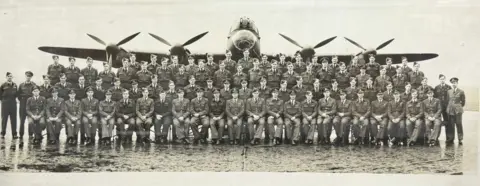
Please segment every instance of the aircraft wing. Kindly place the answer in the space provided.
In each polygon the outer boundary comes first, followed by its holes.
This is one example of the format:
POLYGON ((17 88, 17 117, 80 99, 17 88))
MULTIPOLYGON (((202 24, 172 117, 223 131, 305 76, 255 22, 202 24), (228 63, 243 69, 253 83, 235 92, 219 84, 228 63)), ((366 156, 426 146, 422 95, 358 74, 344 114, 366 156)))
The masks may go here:
MULTIPOLYGON (((386 63, 386 58, 388 57, 392 58, 393 65, 394 64, 400 64, 402 60, 401 59, 402 55, 403 56, 407 57, 408 61, 411 62, 421 61, 430 59, 435 58, 439 56, 438 54, 430 53, 413 53, 395 54, 381 53, 383 54, 379 54, 375 55, 375 61, 376 61, 381 65, 385 65, 386 63)), ((339 61, 343 61, 344 62, 348 65, 352 59, 352 55, 337 55, 339 61)), ((329 63, 333 55, 319 55, 319 60, 323 57, 325 57, 329 58, 329 63)), ((368 63, 368 59, 364 59, 367 61, 368 63)))
MULTIPOLYGON (((38 48, 40 50, 48 53, 55 54, 63 56, 72 56, 72 57, 85 59, 90 56, 93 60, 100 61, 106 61, 106 53, 104 49, 99 49, 79 48, 59 47, 55 47, 43 46, 38 48)), ((128 51, 128 52, 136 54, 137 61, 145 61, 150 62, 150 55, 153 54, 157 55, 158 59, 160 59, 163 57, 168 57, 168 54, 166 53, 151 52, 145 51, 128 51)))

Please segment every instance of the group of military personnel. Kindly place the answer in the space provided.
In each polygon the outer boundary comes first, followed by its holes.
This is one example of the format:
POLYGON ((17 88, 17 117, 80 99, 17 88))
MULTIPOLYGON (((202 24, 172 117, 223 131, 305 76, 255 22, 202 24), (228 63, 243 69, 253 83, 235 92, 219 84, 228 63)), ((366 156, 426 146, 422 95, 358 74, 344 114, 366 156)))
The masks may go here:
POLYGON ((418 144, 437 145, 442 125, 446 127, 446 144, 453 144, 456 127, 459 145, 463 139, 462 116, 465 99, 465 93, 457 87, 459 78, 450 78, 451 85, 447 85, 445 75, 438 75, 441 83, 434 88, 430 86, 418 63, 414 63, 413 69, 409 67, 407 57, 402 57, 402 64, 396 68, 389 57, 383 67, 376 62, 374 55, 370 55, 367 63, 360 61, 354 56, 348 66, 334 55, 330 62, 325 58, 319 60, 315 55, 311 61, 304 62, 299 54, 293 61, 286 61, 286 56, 280 53, 276 59, 269 60, 265 54, 260 59, 250 58, 247 50, 238 62, 231 59, 231 52, 227 51, 225 60, 214 62, 212 55, 207 54, 205 59, 195 60, 192 56, 188 58, 189 65, 178 64, 178 56, 163 57, 157 64, 157 56, 151 54, 151 61, 137 62, 134 54, 122 59, 123 66, 114 73, 108 63, 104 63, 104 70, 100 72, 92 66, 92 58, 86 58, 87 67, 81 70, 75 65, 76 59, 69 57, 69 67, 61 66, 58 55, 53 56, 54 63, 49 65, 42 86, 31 81, 33 73, 29 71, 25 73, 27 80, 18 86, 13 82, 11 73, 7 73, 7 82, 0 86, 0 98, 2 102, 2 138, 5 134, 8 118, 10 118, 13 138, 23 139, 26 119, 28 122, 28 136, 36 145, 43 141, 42 133, 46 128, 48 144, 58 143, 61 130, 64 126, 68 144, 78 144, 80 134, 80 144, 94 145, 98 130, 99 143, 109 145, 114 137, 112 131, 116 128, 117 142, 131 143, 133 132, 137 135, 136 143, 169 143, 167 137, 171 127, 173 142, 189 144, 189 131, 193 132, 193 144, 206 143, 210 129, 212 145, 225 143, 223 136, 227 129, 229 144, 238 144, 242 133, 247 137, 252 145, 259 144, 265 131, 265 143, 276 144, 286 143, 295 145, 301 143, 314 144, 314 132, 318 132, 318 144, 335 144, 414 145, 418 144), (19 102, 20 124, 18 137, 16 124, 17 98, 19 102), (332 129, 336 130, 336 138, 331 142, 332 129), (154 129, 154 141, 150 136, 152 124, 154 129))

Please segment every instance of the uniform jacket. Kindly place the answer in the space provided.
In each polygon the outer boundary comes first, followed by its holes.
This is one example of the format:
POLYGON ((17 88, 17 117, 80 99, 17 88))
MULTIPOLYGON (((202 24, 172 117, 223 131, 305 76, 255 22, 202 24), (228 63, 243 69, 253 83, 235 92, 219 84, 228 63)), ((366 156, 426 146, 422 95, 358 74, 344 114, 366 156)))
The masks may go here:
POLYGON ((184 71, 181 75, 180 73, 181 72, 177 73, 176 73, 173 78, 176 86, 180 88, 182 88, 189 84, 188 81, 188 74, 185 72, 184 71))
POLYGON ((232 75, 232 86, 237 88, 241 88, 241 82, 244 80, 248 80, 248 77, 246 73, 240 72, 238 72, 232 75))
POLYGON ((55 86, 53 86, 49 84, 43 84, 39 86, 40 94, 40 96, 42 96, 46 98, 48 98, 52 97, 51 93, 54 87, 55 86))
POLYGON ((53 117, 60 118, 63 116, 64 110, 64 101, 62 98, 58 97, 55 99, 51 98, 47 99, 46 108, 46 112, 47 118, 53 117))
POLYGON ((448 91, 448 97, 449 101, 447 106, 447 110, 446 110, 449 115, 453 115, 460 114, 464 112, 463 107, 465 106, 466 100, 464 91, 458 88, 457 87, 455 92, 453 88, 449 90, 448 91))
POLYGON ((235 61, 231 59, 226 59, 222 61, 225 63, 226 69, 230 71, 231 73, 235 73, 236 71, 236 65, 237 65, 236 61, 235 61))
POLYGON ((396 75, 396 67, 392 65, 388 66, 389 65, 385 66, 386 71, 386 75, 390 77, 391 78, 396 75))
POLYGON ((424 113, 424 107, 423 102, 417 99, 414 103, 412 100, 411 100, 407 102, 406 107, 406 114, 407 118, 415 117, 418 118, 422 117, 424 113))
POLYGON ((67 66, 69 67, 65 67, 65 73, 67 80, 67 82, 74 84, 78 83, 78 79, 79 79, 81 73, 80 69, 76 66, 67 66))
POLYGON ((405 87, 406 83, 408 80, 407 81, 407 76, 402 73, 400 74, 398 74, 392 77, 392 82, 394 89, 398 91, 403 92, 405 91, 405 87))
POLYGON ((421 85, 417 88, 418 94, 418 96, 419 100, 423 100, 422 101, 428 97, 427 95, 428 91, 428 90, 433 89, 431 86, 426 85, 426 86, 421 85))
POLYGON ((243 115, 245 111, 245 103, 243 100, 239 99, 236 100, 232 99, 231 100, 227 100, 226 107, 226 113, 228 117, 233 117, 235 116, 239 117, 243 115))
POLYGON ((366 73, 370 75, 373 78, 377 78, 375 77, 379 76, 379 73, 380 67, 379 63, 375 62, 371 63, 372 62, 368 62, 365 66, 366 66, 366 73))
POLYGON ((353 101, 357 99, 358 97, 357 93, 359 89, 356 87, 350 87, 352 86, 349 87, 345 89, 346 95, 346 99, 353 101))
POLYGON ((436 98, 432 98, 432 100, 431 100, 427 98, 423 101, 424 107, 424 116, 427 117, 433 117, 439 119, 441 115, 442 109, 440 100, 436 98))
MULTIPOLYGON (((424 77, 424 73, 420 71, 416 72, 415 71, 411 71, 410 73, 409 71, 409 76, 410 82, 412 85, 417 85, 417 86, 421 85, 421 83, 424 77)), ((416 86, 412 86, 414 87, 416 86)))
POLYGON ((352 108, 352 114, 357 117, 369 117, 371 112, 370 102, 364 98, 361 102, 360 100, 353 101, 352 108))
POLYGON ((209 102, 210 114, 211 117, 224 116, 226 107, 226 103, 224 99, 219 98, 217 102, 215 99, 213 99, 209 102))
POLYGON ((309 103, 308 100, 304 100, 301 104, 302 116, 305 117, 311 116, 314 117, 317 115, 318 106, 317 101, 316 101, 312 99, 309 103))
POLYGON ((82 100, 82 99, 87 97, 86 90, 87 86, 84 84, 85 85, 76 84, 72 84, 71 88, 75 90, 76 94, 76 99, 81 100, 82 100))
POLYGON ((265 99, 261 98, 254 99, 253 97, 247 100, 246 107, 246 111, 249 116, 253 115, 257 115, 261 117, 263 117, 266 113, 265 99))
POLYGON ((402 119, 404 118, 406 109, 405 108, 405 102, 401 99, 399 99, 398 102, 394 100, 393 100, 389 102, 388 111, 388 115, 390 119, 393 119, 398 118, 402 119))
POLYGON ((312 99, 318 101, 322 98, 324 97, 323 92, 320 87, 313 87, 311 91, 312 91, 313 97, 312 99))
POLYGON ((136 77, 138 82, 138 86, 141 88, 145 87, 151 84, 151 78, 153 74, 150 71, 146 70, 145 71, 141 70, 136 73, 136 77))
POLYGON ((241 99, 245 101, 249 98, 252 97, 252 89, 248 88, 242 88, 240 89, 239 90, 239 99, 241 99))
POLYGON ((107 89, 113 86, 114 77, 115 79, 116 75, 113 73, 115 72, 109 71, 101 71, 98 76, 102 79, 102 85, 104 89, 107 89))
POLYGON ((437 85, 434 90, 434 97, 439 99, 442 105, 442 108, 445 109, 447 108, 448 102, 448 90, 452 89, 451 88, 451 86, 446 84, 442 85, 437 85))
MULTIPOLYGON (((302 82, 304 86, 309 87, 313 87, 313 84, 316 77, 316 75, 313 71, 311 72, 306 71, 301 74, 301 75, 303 82, 302 82)), ((279 84, 280 81, 279 80, 277 84, 279 84)), ((270 81, 269 79, 268 81, 270 81)))
POLYGON ((389 76, 385 75, 381 75, 377 77, 376 77, 375 81, 375 85, 377 89, 377 90, 382 91, 382 92, 386 90, 387 82, 391 82, 391 78, 389 76))
POLYGON ((369 87, 368 84, 366 87, 365 85, 364 94, 364 98, 370 100, 368 101, 373 101, 377 99, 377 93, 378 89, 372 85, 372 86, 369 87))
POLYGON ((306 95, 307 87, 303 86, 303 83, 301 86, 297 85, 296 85, 291 89, 296 91, 296 101, 302 102, 306 99, 306 95))
POLYGON ((225 69, 221 70, 222 69, 218 70, 214 73, 214 78, 213 76, 214 81, 214 85, 218 88, 224 87, 223 86, 225 80, 231 81, 232 75, 228 70, 225 69))
POLYGON ((318 114, 321 115, 324 113, 326 113, 328 115, 334 115, 336 111, 336 100, 330 97, 328 99, 326 98, 322 98, 318 103, 318 114))
POLYGON ((381 118, 387 117, 388 112, 388 101, 386 100, 382 100, 381 102, 378 100, 374 100, 376 101, 371 102, 371 112, 372 116, 375 115, 380 115, 383 117, 381 118))
POLYGON ((97 99, 93 98, 89 99, 88 97, 82 100, 82 104, 83 112, 84 115, 91 114, 95 116, 97 113, 98 115, 98 107, 99 101, 97 99))
POLYGON ((105 94, 106 90, 102 88, 104 87, 101 86, 99 87, 97 87, 93 88, 94 93, 93 96, 96 99, 100 101, 106 100, 105 99, 105 94))
POLYGON ((388 91, 390 90, 386 90, 385 92, 384 90, 383 98, 384 100, 389 101, 393 100, 394 98, 394 91, 392 90, 388 91))
POLYGON ((286 72, 282 75, 282 79, 287 81, 288 88, 289 87, 293 87, 296 83, 296 78, 298 75, 298 73, 294 72, 291 73, 287 71, 288 72, 286 72))
POLYGON ((169 100, 166 98, 163 100, 159 99, 155 100, 154 105, 154 113, 155 115, 170 116, 172 115, 172 100, 169 100))
POLYGON ((125 89, 119 86, 120 87, 116 87, 114 86, 109 89, 112 94, 111 100, 112 99, 114 101, 118 101, 122 99, 123 97, 123 95, 122 95, 125 89))
POLYGON ((17 85, 13 82, 9 83, 10 82, 4 82, 0 87, 0 100, 2 100, 2 104, 5 101, 15 101, 18 95, 17 85))
POLYGON ((302 112, 301 107, 301 103, 297 101, 294 101, 294 103, 292 103, 292 100, 287 100, 289 101, 284 102, 284 113, 283 111, 284 117, 289 118, 296 117, 296 118, 301 116, 302 112))
POLYGON ((196 98, 196 89, 199 87, 196 85, 192 85, 190 84, 184 87, 185 97, 185 98, 190 100, 196 98))
POLYGON ((211 61, 207 61, 205 64, 205 68, 206 68, 211 72, 215 72, 219 69, 219 65, 212 61, 210 62, 211 61))
POLYGON ((233 99, 232 98, 231 89, 224 89, 226 88, 220 90, 220 97, 225 100, 233 99))
POLYGON ((259 89, 259 97, 264 99, 265 100, 271 97, 271 88, 266 85, 267 86, 262 87, 261 85, 258 89, 259 89))
POLYGON ((345 88, 349 87, 350 78, 350 74, 347 73, 349 72, 344 71, 346 72, 337 72, 335 75, 335 79, 337 80, 339 88, 341 89, 345 89, 345 88))
POLYGON ((349 100, 345 99, 344 103, 342 100, 340 100, 336 101, 337 113, 343 113, 345 117, 346 116, 350 116, 352 113, 352 108, 353 102, 349 100))
POLYGON ((69 98, 68 93, 69 90, 73 88, 73 85, 71 83, 67 82, 66 81, 63 85, 61 82, 58 82, 55 86, 57 89, 58 93, 58 97, 60 97, 64 99, 68 99, 69 98))
POLYGON ((96 81, 98 77, 98 70, 92 67, 86 67, 81 70, 81 74, 84 76, 85 80, 85 84, 88 86, 94 86, 96 81))
POLYGON ((173 116, 177 118, 182 117, 188 117, 190 113, 190 101, 187 99, 183 98, 182 100, 178 99, 174 99, 172 102, 172 112, 173 116))
POLYGON ((200 117, 201 116, 205 116, 208 112, 209 114, 209 104, 207 99, 202 97, 202 98, 195 97, 195 98, 190 101, 190 113, 193 114, 198 113, 200 117))
POLYGON ((243 71, 244 73, 248 73, 251 68, 253 68, 253 60, 252 58, 244 59, 246 58, 242 58, 238 60, 238 65, 241 65, 243 67, 243 71))
MULTIPOLYGON (((274 84, 278 87, 282 78, 282 76, 283 72, 279 69, 273 69, 271 68, 267 70, 266 73, 267 84, 272 85, 274 84)), ((313 78, 315 78, 313 72, 312 74, 313 78)), ((305 79, 304 80, 305 82, 305 79)))
POLYGON ((28 98, 27 100, 26 107, 27 115, 31 117, 32 117, 35 115, 44 116, 45 112, 46 104, 46 100, 44 97, 38 96, 37 98, 33 97, 28 98))
POLYGON ((137 99, 136 104, 136 113, 138 117, 143 116, 149 117, 153 114, 154 110, 154 100, 150 98, 142 98, 144 97, 137 99))
POLYGON ((60 74, 65 72, 65 67, 61 64, 50 64, 47 69, 47 73, 53 81, 54 82, 59 80, 59 78, 60 74))
POLYGON ((130 118, 134 117, 136 114, 136 104, 134 100, 130 99, 127 100, 123 99, 117 102, 116 101, 117 106, 116 111, 117 117, 123 117, 123 115, 127 115, 130 118))
POLYGON ((24 82, 20 84, 18 88, 18 92, 17 92, 19 100, 23 99, 24 100, 28 100, 26 99, 32 96, 33 96, 33 92, 32 94, 33 88, 34 86, 38 86, 33 82, 32 81, 30 82, 24 82))
POLYGON ((197 83, 206 82, 206 80, 210 78, 212 75, 212 73, 205 68, 203 69, 198 69, 195 73, 195 78, 197 82, 197 83))
POLYGON ((81 118, 83 111, 83 106, 81 102, 82 101, 76 100, 65 100, 63 106, 64 104, 64 113, 67 118, 70 119, 73 117, 81 118))
POLYGON ((278 98, 279 99, 274 100, 273 98, 268 98, 266 102, 266 107, 267 113, 271 116, 273 116, 277 114, 282 115, 284 107, 284 101, 278 98))
POLYGON ((365 75, 359 74, 356 77, 357 82, 357 86, 361 87, 365 87, 366 85, 367 80, 371 77, 369 74, 363 74, 365 75))
POLYGON ((158 98, 159 97, 159 93, 164 89, 158 84, 152 84, 147 87, 149 94, 149 98, 150 98, 154 100, 158 98))
POLYGON ((108 100, 110 101, 102 100, 104 101, 100 101, 98 109, 99 111, 100 116, 105 117, 109 116, 114 116, 116 108, 116 102, 112 101, 114 100, 108 100))
POLYGON ((168 67, 163 67, 161 66, 157 68, 156 73, 158 76, 158 82, 164 82, 168 81, 172 79, 172 70, 167 66, 168 67))
POLYGON ((260 81, 260 79, 263 75, 264 77, 264 71, 263 73, 262 69, 258 68, 257 69, 253 68, 251 69, 250 69, 248 73, 249 81, 250 84, 255 83, 259 83, 260 81))

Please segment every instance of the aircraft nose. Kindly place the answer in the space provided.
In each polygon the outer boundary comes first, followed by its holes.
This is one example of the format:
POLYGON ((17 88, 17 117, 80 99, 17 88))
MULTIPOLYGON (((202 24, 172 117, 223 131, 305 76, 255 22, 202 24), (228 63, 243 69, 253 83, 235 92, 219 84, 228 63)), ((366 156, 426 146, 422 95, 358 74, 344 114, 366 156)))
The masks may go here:
POLYGON ((252 48, 254 44, 253 42, 247 39, 242 39, 244 40, 240 40, 236 42, 236 47, 239 49, 243 50, 252 48))

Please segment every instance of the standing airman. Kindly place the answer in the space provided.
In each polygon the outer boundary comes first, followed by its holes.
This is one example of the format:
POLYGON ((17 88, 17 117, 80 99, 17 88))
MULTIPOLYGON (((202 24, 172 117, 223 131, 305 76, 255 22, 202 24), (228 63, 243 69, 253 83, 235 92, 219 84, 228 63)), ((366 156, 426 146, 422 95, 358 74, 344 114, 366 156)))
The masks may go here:
POLYGON ((141 88, 147 87, 147 86, 151 84, 151 78, 153 74, 148 70, 148 62, 144 61, 142 61, 141 68, 136 74, 136 78, 138 79, 138 87, 141 88))
MULTIPOLYGON (((282 72, 279 68, 278 70, 278 66, 277 62, 273 62, 271 65, 271 68, 266 71, 266 76, 268 84, 267 84, 269 88, 276 89, 278 89, 280 86, 280 82, 282 78, 282 72)), ((314 77, 313 73, 309 73, 313 76, 314 77)), ((307 75, 309 74, 304 74, 307 75)), ((306 78, 308 78, 307 76, 306 78)))
POLYGON ((366 73, 368 74, 374 79, 379 76, 380 66, 375 60, 375 58, 374 54, 369 54, 369 61, 366 65, 366 73))
POLYGON ((292 63, 288 63, 287 66, 287 72, 286 72, 282 75, 282 79, 287 81, 287 88, 290 89, 296 85, 296 78, 298 75, 299 74, 294 71, 294 64, 292 63))
POLYGON ((239 59, 238 61, 238 65, 243 67, 242 68, 244 73, 248 74, 249 71, 252 67, 253 69, 253 60, 254 59, 250 58, 249 54, 250 54, 248 50, 244 50, 243 54, 243 58, 239 59))
POLYGON ((421 85, 417 88, 418 94, 418 98, 421 102, 422 101, 428 98, 427 93, 427 92, 432 89, 433 89, 432 87, 428 85, 428 79, 425 77, 424 77, 421 83, 421 85))
POLYGON ((111 71, 111 68, 109 63, 103 63, 104 69, 104 70, 99 73, 98 78, 99 76, 102 80, 102 86, 104 90, 108 90, 109 88, 113 86, 113 84, 115 77, 115 73, 111 71))
POLYGON ((225 69, 225 63, 223 62, 222 61, 219 65, 219 70, 218 70, 214 73, 214 77, 213 77, 215 85, 216 88, 221 89, 223 88, 223 85, 226 80, 230 81, 230 80, 232 76, 230 72, 225 69))
POLYGON ((238 90, 234 88, 232 91, 232 98, 231 100, 227 100, 226 106, 226 110, 228 131, 229 136, 231 145, 236 144, 238 144, 238 140, 240 139, 241 130, 240 129, 243 121, 242 121, 245 110, 245 104, 244 100, 239 99, 239 94, 238 90))
POLYGON ((81 74, 81 73, 80 69, 76 66, 75 65, 76 59, 73 57, 69 57, 70 66, 66 67, 65 66, 64 72, 67 77, 67 82, 71 83, 72 84, 76 84, 78 83, 78 79, 81 74))
POLYGON ((254 58, 253 61, 253 68, 250 69, 248 73, 249 81, 249 88, 251 88, 258 87, 260 84, 260 78, 263 77, 263 72, 260 68, 258 59, 254 58))
POLYGON ((57 88, 58 92, 58 96, 64 99, 68 99, 68 91, 73 88, 73 85, 70 83, 66 82, 66 75, 62 73, 59 77, 60 77, 60 81, 55 84, 55 88, 57 88))
POLYGON ((305 95, 306 99, 301 103, 301 109, 303 118, 302 122, 303 128, 303 135, 301 135, 307 140, 303 141, 307 144, 313 144, 315 129, 317 112, 318 106, 317 101, 313 100, 313 95, 311 91, 306 91, 305 95))
POLYGON ((283 112, 285 128, 286 132, 286 144, 290 143, 293 145, 297 145, 300 139, 301 117, 302 112, 300 103, 296 100, 296 93, 293 89, 290 93, 290 98, 288 101, 284 102, 284 112, 283 112))
POLYGON ((50 84, 50 80, 48 76, 49 75, 44 75, 42 76, 43 80, 43 84, 39 86, 40 92, 40 96, 47 98, 47 99, 51 97, 51 93, 54 87, 50 84))
POLYGON ((98 73, 97 69, 93 68, 92 65, 93 64, 93 60, 91 57, 87 57, 86 59, 87 67, 83 68, 80 72, 85 78, 85 84, 88 86, 92 86, 92 88, 95 84, 95 80, 96 81, 98 77, 98 73))
POLYGON ((332 128, 332 121, 337 109, 335 99, 331 98, 330 95, 330 91, 327 87, 324 91, 324 98, 320 99, 318 103, 317 131, 318 131, 318 142, 321 144, 330 144, 330 139, 332 128))
POLYGON ((421 84, 421 83, 424 78, 425 77, 423 72, 419 70, 420 66, 420 64, 415 62, 413 71, 409 72, 408 77, 409 77, 409 81, 411 84, 413 89, 417 89, 421 84))
POLYGON ((98 125, 98 117, 97 119, 99 101, 97 99, 93 98, 93 89, 90 87, 86 89, 87 97, 82 100, 83 116, 82 120, 83 126, 83 132, 82 136, 86 135, 86 142, 85 140, 86 145, 91 145, 95 143, 96 131, 97 133, 98 125))
POLYGON ((441 74, 439 76, 440 84, 435 87, 434 92, 434 97, 440 100, 441 104, 442 112, 443 124, 446 125, 449 121, 447 112, 446 112, 449 100, 448 99, 448 90, 452 89, 451 88, 451 86, 446 84, 445 82, 446 78, 445 75, 441 74))
MULTIPOLYGON (((172 125, 173 120, 172 119, 172 100, 170 100, 166 97, 167 91, 162 91, 159 93, 159 97, 154 103, 154 121, 155 127, 154 125, 155 135, 155 143, 160 144, 169 142, 167 138, 170 128, 172 125)), ((176 131, 171 131, 174 132, 176 131)))
POLYGON ((115 101, 119 101, 122 97, 122 92, 125 90, 129 90, 127 89, 123 89, 125 88, 121 87, 121 80, 119 78, 115 78, 114 85, 114 86, 109 89, 108 89, 111 93, 112 91, 112 100, 115 101))
MULTIPOLYGON (((216 144, 218 145, 224 142, 222 138, 224 133, 225 127, 225 112, 226 104, 225 99, 220 98, 220 91, 216 88, 213 93, 213 98, 209 103, 210 112, 209 113, 210 128, 212 136, 211 135, 212 140, 212 144, 216 144)), ((229 93, 231 95, 230 90, 229 93)))
MULTIPOLYGON (((154 112, 154 103, 153 99, 149 98, 149 89, 145 88, 142 91, 142 98, 137 99, 136 104, 136 122, 137 136, 137 143, 151 143, 150 134, 150 129, 152 125, 152 115, 154 112)), ((165 93, 162 89, 161 93, 162 91, 165 96, 165 93)))
MULTIPOLYGON (((173 79, 172 78, 172 71, 168 66, 168 58, 162 58, 161 65, 161 66, 157 68, 156 73, 158 80, 157 78, 158 83, 163 89, 167 89, 168 87, 169 80, 173 79)), ((159 95, 157 94, 155 94, 155 97, 159 95)), ((153 93, 152 91, 151 93, 153 93)))
POLYGON ((338 85, 340 89, 344 90, 345 89, 349 86, 350 77, 351 77, 349 73, 347 72, 346 67, 344 62, 340 62, 339 72, 336 72, 335 74, 335 78, 337 81, 339 85, 338 85))
POLYGON ((52 90, 52 97, 46 100, 46 116, 47 128, 47 132, 49 139, 50 144, 56 144, 59 140, 60 132, 62 128, 62 121, 64 121, 63 117, 64 111, 64 101, 63 99, 58 97, 58 93, 56 89, 52 90))
MULTIPOLYGON (((64 110, 66 130, 65 131, 67 135, 67 143, 71 145, 76 144, 78 139, 78 134, 80 130, 81 127, 82 129, 82 121, 83 105, 81 101, 75 99, 76 95, 75 91, 74 90, 70 90, 68 96, 69 94, 69 99, 65 100, 64 106, 63 110, 64 110)), ((85 139, 84 133, 81 133, 81 140, 84 141, 85 139)))
MULTIPOLYGON (((26 81, 20 84, 18 88, 17 95, 18 93, 18 99, 20 102, 19 114, 20 116, 20 132, 19 130, 20 135, 20 139, 23 139, 23 137, 25 130, 25 123, 27 115, 26 112, 26 103, 28 98, 33 96, 33 88, 37 86, 36 83, 32 82, 31 79, 33 75, 32 71, 27 71, 26 73, 25 71, 26 81)), ((33 135, 33 125, 29 123, 28 128, 28 135, 31 136, 33 135)), ((16 128, 15 131, 14 139, 16 139, 16 128)))
POLYGON ((248 125, 249 136, 251 140, 251 144, 253 145, 258 144, 262 135, 265 123, 265 116, 266 112, 265 99, 264 99, 259 96, 260 92, 258 88, 254 88, 252 92, 252 98, 249 98, 246 103, 246 112, 248 117, 247 121, 248 125), (257 127, 255 127, 255 124, 257 124, 257 127))
POLYGON ((392 82, 394 87, 394 90, 396 90, 400 92, 404 92, 405 90, 405 86, 408 80, 407 81, 407 77, 403 72, 401 67, 400 66, 397 70, 396 75, 395 74, 392 78, 392 82))
POLYGON ((101 136, 100 142, 106 145, 110 145, 111 141, 112 134, 115 123, 115 119, 116 103, 111 99, 112 95, 112 91, 107 91, 105 94, 105 100, 102 101, 98 104, 99 108, 98 107, 100 118, 99 116, 101 127, 99 127, 99 132, 100 130, 102 134, 98 136, 101 136))
POLYGON ((47 75, 49 75, 51 81, 51 85, 54 85, 58 83, 60 78, 60 74, 64 73, 65 71, 65 67, 61 64, 59 64, 59 56, 57 55, 53 55, 52 58, 54 61, 54 63, 49 65, 47 71, 47 75))
POLYGON ((232 88, 236 88, 238 89, 242 88, 242 81, 247 80, 248 80, 248 78, 247 74, 243 72, 243 67, 241 65, 237 65, 237 70, 235 74, 233 74, 232 79, 232 88))
POLYGON ((43 138, 42 133, 46 126, 45 123, 45 114, 46 102, 45 98, 40 96, 39 93, 40 92, 38 87, 34 85, 33 92, 33 96, 27 99, 26 107, 26 111, 28 120, 28 122, 32 124, 34 133, 34 139, 33 144, 40 144, 43 138))
POLYGON ((463 108, 465 106, 466 100, 464 91, 458 88, 458 78, 454 77, 450 79, 452 85, 452 89, 448 90, 448 99, 449 101, 447 107, 447 114, 449 114, 449 118, 450 122, 447 124, 446 128, 447 144, 452 144, 455 138, 455 128, 457 129, 458 143, 462 146, 463 134, 462 115, 464 111, 463 108))

